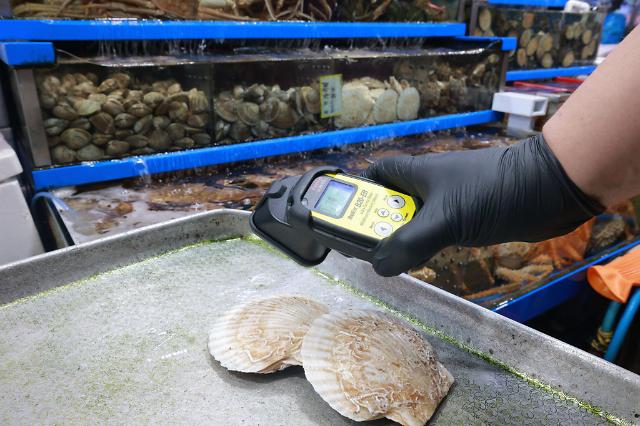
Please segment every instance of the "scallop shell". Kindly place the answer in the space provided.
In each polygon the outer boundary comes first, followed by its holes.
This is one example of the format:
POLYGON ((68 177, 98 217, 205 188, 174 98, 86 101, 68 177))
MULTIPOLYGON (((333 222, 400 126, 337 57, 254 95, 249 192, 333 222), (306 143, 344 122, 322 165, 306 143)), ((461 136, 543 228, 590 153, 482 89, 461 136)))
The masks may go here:
POLYGON ((373 108, 374 101, 369 92, 369 88, 365 85, 357 81, 355 82, 349 82, 344 84, 342 90, 342 112, 340 116, 336 117, 335 122, 335 126, 339 128, 357 127, 363 124, 369 116, 373 108))
POLYGON ((268 373, 281 370, 291 365, 301 365, 300 350, 302 339, 312 322, 318 317, 328 312, 325 306, 307 298, 296 296, 277 296, 249 302, 234 308, 218 320, 209 336, 209 349, 212 356, 226 368, 235 371, 259 373, 268 373))
POLYGON ((309 113, 314 114, 319 114, 321 109, 320 98, 320 94, 318 90, 313 87, 306 86, 301 88, 300 92, 306 109, 309 113))
POLYGON ((397 118, 397 112, 398 94, 395 90, 385 89, 377 98, 372 112, 374 123, 387 123, 395 121, 397 118))
POLYGON ((381 312, 372 310, 358 310, 325 315, 315 320, 303 340, 301 353, 306 377, 324 400, 339 413, 353 420, 362 421, 385 417, 405 425, 423 425, 433 414, 453 383, 453 376, 438 362, 432 346, 418 333, 395 318, 381 312))
POLYGON ((397 113, 398 119, 403 120, 414 120, 417 118, 420 105, 420 95, 417 89, 413 87, 409 87, 402 90, 398 99, 397 108, 397 113))

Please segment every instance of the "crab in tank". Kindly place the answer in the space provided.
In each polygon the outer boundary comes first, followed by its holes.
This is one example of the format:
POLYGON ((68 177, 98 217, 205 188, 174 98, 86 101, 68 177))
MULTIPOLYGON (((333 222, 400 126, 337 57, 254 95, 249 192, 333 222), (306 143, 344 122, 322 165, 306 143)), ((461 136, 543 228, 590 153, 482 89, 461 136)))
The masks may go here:
POLYGON ((429 0, 352 0, 337 3, 337 14, 339 19, 350 21, 386 21, 390 22, 417 21, 440 21, 448 19, 458 11, 454 10, 447 10, 449 6, 453 9, 458 9, 455 5, 444 5, 440 2, 433 2, 429 0))
POLYGON ((121 2, 94 2, 67 0, 52 0, 16 1, 12 11, 16 17, 65 18, 85 19, 90 18, 142 18, 165 19, 189 19, 243 21, 318 20, 325 21, 331 19, 336 0, 311 0, 307 1, 297 0, 216 0, 125 0, 121 2))

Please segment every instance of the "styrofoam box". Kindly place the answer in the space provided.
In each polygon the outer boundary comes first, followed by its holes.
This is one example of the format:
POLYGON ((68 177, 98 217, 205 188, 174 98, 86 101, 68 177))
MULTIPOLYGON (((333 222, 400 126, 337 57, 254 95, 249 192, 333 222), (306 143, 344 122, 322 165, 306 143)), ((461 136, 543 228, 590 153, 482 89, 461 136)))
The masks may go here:
POLYGON ((43 247, 25 199, 23 195, 17 179, 11 179, 0 184, 0 265, 27 258, 39 254, 43 253, 43 247))
POLYGON ((42 253, 43 247, 28 206, 19 183, 16 177, 22 172, 22 168, 13 150, 0 134, 0 265, 14 261, 24 259, 42 253))

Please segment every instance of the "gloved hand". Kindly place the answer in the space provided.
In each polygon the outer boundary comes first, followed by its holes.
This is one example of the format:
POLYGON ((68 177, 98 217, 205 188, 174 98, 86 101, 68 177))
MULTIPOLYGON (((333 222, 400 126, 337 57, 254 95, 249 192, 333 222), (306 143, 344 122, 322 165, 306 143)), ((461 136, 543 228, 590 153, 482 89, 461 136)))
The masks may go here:
POLYGON ((372 263, 377 273, 384 276, 393 276, 419 265, 444 248, 452 245, 481 246, 512 241, 536 242, 568 233, 593 216, 603 211, 603 207, 585 194, 572 182, 540 134, 508 147, 421 155, 416 157, 404 156, 385 158, 375 163, 363 172, 363 176, 421 199, 425 203, 412 220, 383 241, 372 263))

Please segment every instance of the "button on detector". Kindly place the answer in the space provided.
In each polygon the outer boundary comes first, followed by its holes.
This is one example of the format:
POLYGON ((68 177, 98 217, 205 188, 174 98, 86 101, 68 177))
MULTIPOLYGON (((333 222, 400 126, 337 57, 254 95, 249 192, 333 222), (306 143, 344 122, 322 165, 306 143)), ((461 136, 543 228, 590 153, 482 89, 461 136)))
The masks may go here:
POLYGON ((391 220, 396 221, 394 222, 399 222, 403 220, 404 218, 404 216, 402 214, 398 213, 393 213, 391 216, 391 220))
POLYGON ((387 203, 391 208, 398 209, 399 209, 405 206, 405 201, 403 197, 396 195, 392 195, 387 198, 387 203))
POLYGON ((393 229, 391 224, 387 222, 379 222, 375 224, 374 228, 374 232, 378 235, 382 237, 386 237, 390 235, 391 234, 393 229))
POLYGON ((377 214, 381 217, 385 217, 389 216, 389 212, 388 210, 384 208, 380 208, 379 210, 378 208, 377 214))

